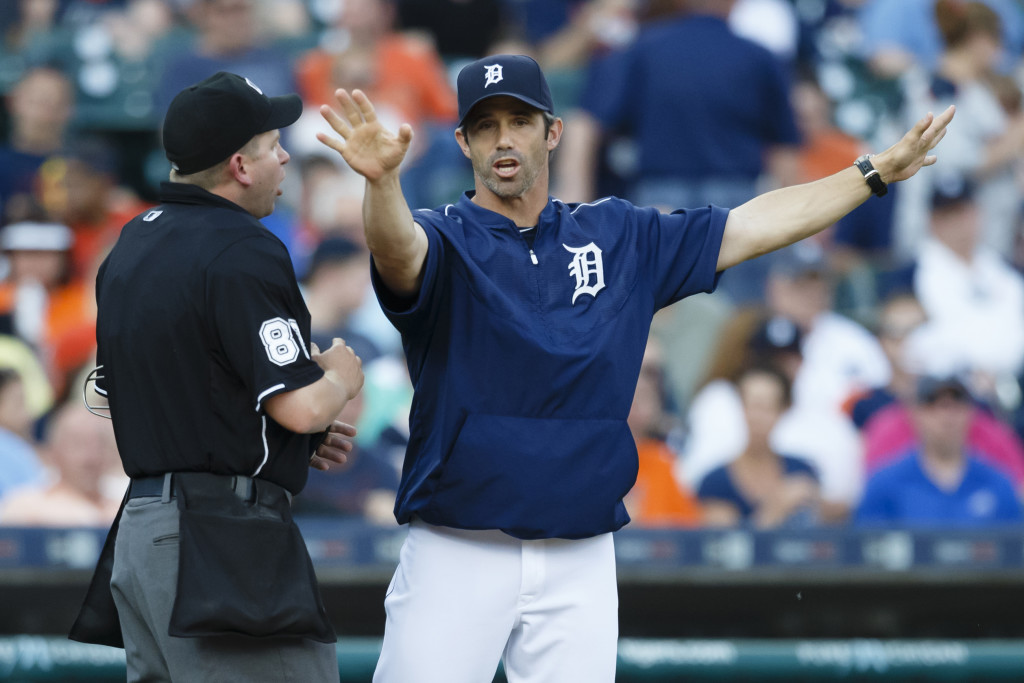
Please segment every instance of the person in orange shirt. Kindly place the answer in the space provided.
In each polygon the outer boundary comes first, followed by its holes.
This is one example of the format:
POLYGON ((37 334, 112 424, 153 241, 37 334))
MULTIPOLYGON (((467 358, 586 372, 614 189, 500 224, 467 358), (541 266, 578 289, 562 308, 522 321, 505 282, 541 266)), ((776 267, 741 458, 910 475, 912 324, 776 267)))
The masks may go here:
POLYGON ((70 276, 75 235, 68 226, 58 223, 22 221, 4 227, 0 232, 0 250, 7 263, 7 275, 0 284, 0 333, 18 337, 33 348, 46 370, 50 385, 57 396, 63 396, 69 376, 89 360, 95 347, 95 272, 101 254, 97 254, 86 275, 76 278, 70 276))
POLYGON ((660 348, 653 339, 648 341, 632 405, 627 420, 637 445, 639 468, 636 482, 625 500, 633 525, 640 527, 696 527, 702 523, 702 511, 693 494, 673 475, 677 456, 665 441, 671 419, 665 408, 665 390, 660 348))
POLYGON ((393 31, 395 11, 391 0, 346 0, 345 6, 323 46, 309 51, 297 62, 296 71, 299 93, 308 107, 333 103, 335 90, 340 87, 361 89, 372 99, 378 111, 393 109, 397 120, 410 123, 416 130, 422 121, 431 120, 442 123, 453 122, 457 117, 457 102, 443 64, 434 47, 427 39, 393 31))
POLYGON ((73 279, 83 278, 93 271, 95 260, 117 241, 122 226, 133 217, 153 205, 139 199, 133 192, 119 183, 117 154, 108 144, 97 138, 80 138, 67 146, 61 154, 46 161, 41 169, 41 202, 49 216, 71 228, 74 237, 70 253, 69 276, 73 279))

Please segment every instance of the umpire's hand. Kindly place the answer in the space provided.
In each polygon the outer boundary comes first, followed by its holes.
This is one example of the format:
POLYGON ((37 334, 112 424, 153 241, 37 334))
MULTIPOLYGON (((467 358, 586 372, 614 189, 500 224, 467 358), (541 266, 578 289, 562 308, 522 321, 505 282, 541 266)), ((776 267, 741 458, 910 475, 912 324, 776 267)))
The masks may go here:
POLYGON ((315 342, 311 344, 312 350, 311 357, 326 373, 333 374, 333 378, 341 384, 346 392, 346 401, 350 400, 358 394, 364 384, 364 377, 362 369, 362 361, 351 348, 346 345, 343 339, 334 338, 331 347, 321 353, 315 342))
POLYGON ((340 421, 334 421, 328 430, 324 439, 310 460, 310 467, 318 470, 325 471, 329 469, 331 463, 344 464, 347 460, 347 454, 354 448, 352 439, 356 434, 355 427, 340 421))

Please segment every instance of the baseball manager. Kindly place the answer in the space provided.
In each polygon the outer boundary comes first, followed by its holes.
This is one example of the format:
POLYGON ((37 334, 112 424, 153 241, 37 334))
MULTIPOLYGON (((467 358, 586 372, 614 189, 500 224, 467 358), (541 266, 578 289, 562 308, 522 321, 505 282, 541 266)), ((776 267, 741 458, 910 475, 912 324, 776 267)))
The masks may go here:
POLYGON ((397 521, 411 525, 386 600, 386 633, 374 680, 380 683, 480 683, 490 681, 500 658, 511 683, 565 682, 612 683, 616 671, 617 605, 613 532, 629 521, 622 500, 636 479, 638 457, 626 421, 652 317, 657 310, 693 293, 712 291, 725 268, 822 231, 856 206, 936 160, 928 153, 942 137, 954 110, 926 116, 894 146, 824 180, 770 192, 732 210, 713 206, 662 213, 612 197, 585 204, 566 204, 549 196, 549 154, 558 147, 563 131, 542 72, 532 58, 500 54, 469 63, 458 76, 459 125, 454 136, 474 168, 475 188, 454 204, 412 213, 400 193, 399 169, 413 134, 407 124, 394 133, 382 128, 365 93, 337 91, 337 109, 320 109, 338 136, 318 136, 366 179, 364 222, 377 298, 402 337, 415 392, 411 412, 411 434, 396 506, 397 521))

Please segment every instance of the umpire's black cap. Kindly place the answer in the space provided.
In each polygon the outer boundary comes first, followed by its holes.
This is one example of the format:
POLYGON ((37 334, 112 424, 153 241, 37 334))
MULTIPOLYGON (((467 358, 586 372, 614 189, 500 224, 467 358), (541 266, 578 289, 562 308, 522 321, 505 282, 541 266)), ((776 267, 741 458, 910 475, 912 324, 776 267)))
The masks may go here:
POLYGON ((167 156, 176 172, 186 175, 207 169, 227 159, 256 135, 290 125, 298 119, 302 112, 302 101, 296 94, 268 98, 250 79, 231 73, 222 71, 181 91, 172 101, 165 117, 163 128, 163 144, 167 156))
POLYGON ((528 56, 503 54, 483 58, 475 61, 462 68, 457 79, 457 84, 459 111, 459 127, 463 125, 471 109, 482 100, 499 95, 511 96, 550 114, 554 112, 552 99, 546 79, 537 62, 528 56))

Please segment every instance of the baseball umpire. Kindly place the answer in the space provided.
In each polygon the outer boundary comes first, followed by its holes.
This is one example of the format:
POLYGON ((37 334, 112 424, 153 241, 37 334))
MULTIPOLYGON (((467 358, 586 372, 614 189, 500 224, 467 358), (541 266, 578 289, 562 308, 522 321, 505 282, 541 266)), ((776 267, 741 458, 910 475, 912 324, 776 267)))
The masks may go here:
POLYGON ((267 97, 253 82, 223 71, 177 94, 165 117, 162 140, 173 170, 161 189, 161 204, 128 222, 97 277, 97 392, 106 397, 130 488, 71 638, 125 646, 129 681, 338 681, 334 631, 326 617, 305 545, 290 516, 290 498, 304 487, 310 465, 324 470, 330 460, 341 461, 355 430, 334 420, 363 384, 361 361, 340 339, 322 353, 308 344, 310 321, 286 249, 258 220, 272 213, 289 157, 281 144, 279 129, 294 123, 302 111, 298 96, 267 97), (328 442, 314 455, 317 439, 328 442))
POLYGON ((398 521, 411 524, 385 603, 387 618, 384 643, 374 680, 380 683, 478 683, 491 680, 499 657, 511 683, 553 681, 611 682, 615 678, 617 597, 612 533, 629 520, 621 500, 636 480, 637 454, 626 421, 654 311, 691 294, 713 290, 723 269, 819 232, 890 183, 905 179, 936 160, 927 154, 942 137, 954 110, 925 117, 894 146, 820 181, 770 192, 732 210, 712 206, 664 214, 611 197, 587 204, 565 204, 549 196, 549 154, 558 146, 563 130, 540 67, 529 57, 499 54, 470 63, 458 75, 459 126, 454 136, 474 168, 475 191, 440 209, 410 212, 400 189, 399 168, 413 135, 407 124, 394 133, 382 128, 365 93, 337 91, 339 111, 325 106, 320 110, 339 137, 317 136, 366 179, 364 221, 376 293, 388 317, 401 333, 415 392, 411 412, 411 435, 395 510, 398 521))

